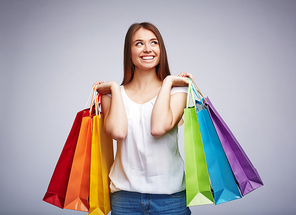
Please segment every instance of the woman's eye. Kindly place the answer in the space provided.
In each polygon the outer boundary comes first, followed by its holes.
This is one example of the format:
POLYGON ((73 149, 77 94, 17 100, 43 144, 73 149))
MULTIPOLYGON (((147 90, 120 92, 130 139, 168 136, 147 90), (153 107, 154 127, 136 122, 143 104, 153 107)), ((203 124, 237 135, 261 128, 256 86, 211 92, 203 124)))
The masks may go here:
POLYGON ((143 45, 143 43, 142 42, 138 42, 137 41, 136 46, 143 45))
POLYGON ((156 45, 158 44, 158 41, 152 41, 151 44, 156 45))

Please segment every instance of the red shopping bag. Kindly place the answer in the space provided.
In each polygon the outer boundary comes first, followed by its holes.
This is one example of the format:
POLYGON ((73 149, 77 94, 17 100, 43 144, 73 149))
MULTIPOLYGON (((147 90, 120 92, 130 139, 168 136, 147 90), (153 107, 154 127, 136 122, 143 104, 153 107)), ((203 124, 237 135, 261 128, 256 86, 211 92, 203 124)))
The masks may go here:
POLYGON ((67 139, 62 151, 49 184, 47 191, 42 201, 44 201, 61 208, 64 208, 65 197, 71 168, 74 154, 77 142, 81 124, 83 116, 89 115, 89 109, 85 109, 79 112, 78 112, 75 119, 70 132, 67 139))

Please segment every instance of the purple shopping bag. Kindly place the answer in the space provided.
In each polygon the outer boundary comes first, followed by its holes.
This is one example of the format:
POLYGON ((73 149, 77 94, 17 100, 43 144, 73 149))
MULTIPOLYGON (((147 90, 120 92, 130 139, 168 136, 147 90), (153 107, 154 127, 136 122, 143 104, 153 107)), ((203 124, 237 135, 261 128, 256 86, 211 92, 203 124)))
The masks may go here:
POLYGON ((232 170, 240 189, 243 196, 252 191, 262 186, 263 183, 257 171, 234 136, 229 128, 221 117, 216 110, 210 101, 210 100, 207 96, 206 101, 207 99, 206 105, 217 132, 222 145, 229 162, 232 170))

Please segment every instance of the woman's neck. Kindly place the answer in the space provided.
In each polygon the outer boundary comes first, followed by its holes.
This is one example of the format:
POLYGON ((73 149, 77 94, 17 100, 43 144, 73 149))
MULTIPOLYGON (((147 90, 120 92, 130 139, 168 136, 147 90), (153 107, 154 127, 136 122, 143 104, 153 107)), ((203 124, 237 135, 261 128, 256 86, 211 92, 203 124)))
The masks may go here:
POLYGON ((141 70, 137 69, 135 70, 133 80, 128 84, 131 86, 135 89, 140 90, 140 91, 146 89, 146 90, 152 87, 161 86, 162 82, 163 81, 160 81, 156 73, 155 68, 154 69, 148 70, 141 70))
POLYGON ((157 77, 155 70, 151 71, 141 71, 137 70, 134 74, 132 81, 125 85, 124 84, 124 88, 125 92, 130 99, 139 104, 143 104, 149 101, 150 101, 157 96, 162 85, 162 81, 157 77))

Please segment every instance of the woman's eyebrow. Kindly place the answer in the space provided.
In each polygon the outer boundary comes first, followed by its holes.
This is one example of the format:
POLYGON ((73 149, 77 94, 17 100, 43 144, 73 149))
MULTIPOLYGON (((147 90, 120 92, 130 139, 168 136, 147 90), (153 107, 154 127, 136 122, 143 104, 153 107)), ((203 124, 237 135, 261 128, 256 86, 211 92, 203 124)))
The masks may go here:
POLYGON ((137 42, 142 42, 144 40, 140 39, 136 39, 134 42, 134 43, 137 42))
MULTIPOLYGON (((135 43, 136 42, 142 42, 144 40, 142 39, 137 39, 133 42, 135 43)), ((151 38, 150 41, 157 40, 157 38, 151 38)))

